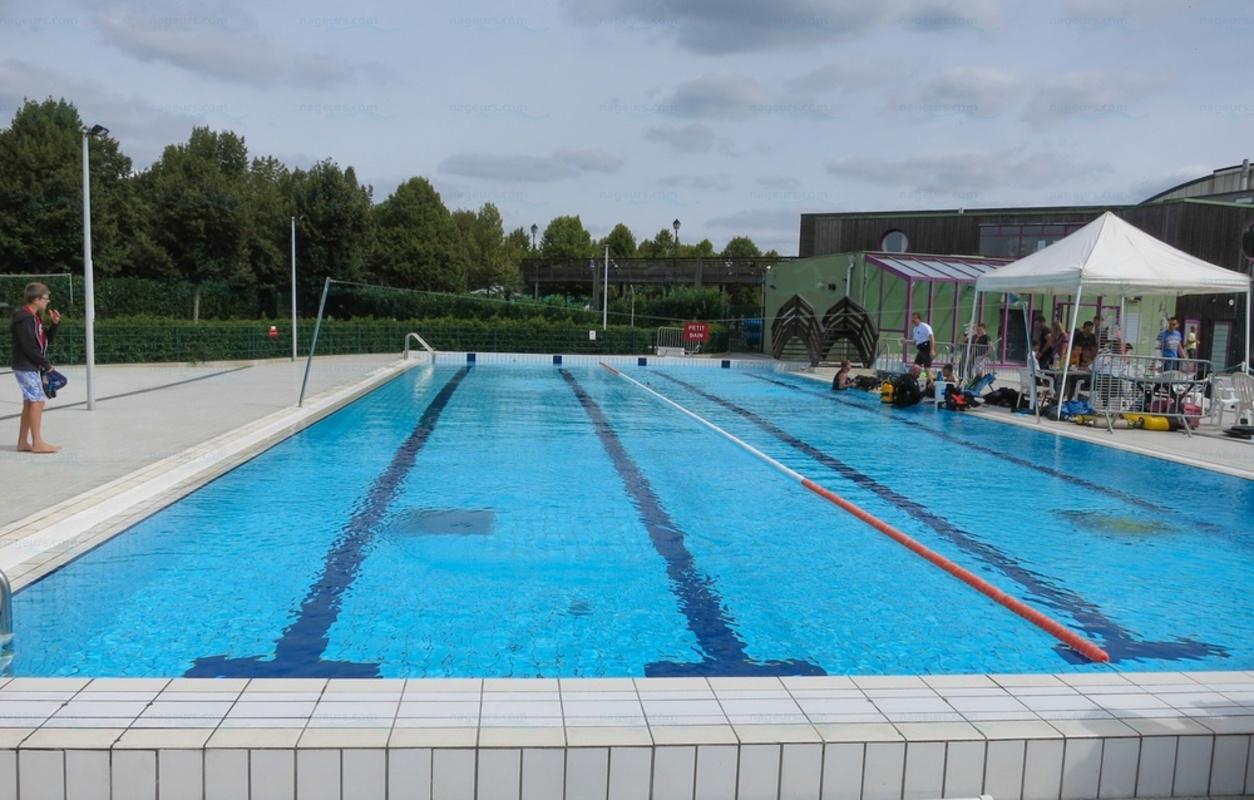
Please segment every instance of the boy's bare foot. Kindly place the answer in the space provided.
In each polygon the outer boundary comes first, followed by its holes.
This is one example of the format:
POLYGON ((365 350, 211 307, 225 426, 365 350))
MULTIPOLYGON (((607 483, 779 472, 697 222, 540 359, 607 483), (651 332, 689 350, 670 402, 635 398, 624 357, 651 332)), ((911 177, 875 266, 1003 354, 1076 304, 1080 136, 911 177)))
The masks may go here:
POLYGON ((36 445, 29 451, 31 452, 39 454, 49 454, 58 452, 61 448, 60 446, 56 446, 45 442, 36 445))
POLYGON ((33 449, 31 445, 22 443, 16 447, 16 452, 32 452, 33 449))

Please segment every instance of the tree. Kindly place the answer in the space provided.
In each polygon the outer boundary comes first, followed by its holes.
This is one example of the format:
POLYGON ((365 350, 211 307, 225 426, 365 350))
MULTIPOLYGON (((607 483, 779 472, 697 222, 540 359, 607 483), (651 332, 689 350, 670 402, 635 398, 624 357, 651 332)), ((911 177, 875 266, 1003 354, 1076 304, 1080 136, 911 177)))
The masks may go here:
POLYGON ((748 236, 736 236, 731 239, 724 248, 721 255, 728 258, 754 258, 761 257, 762 253, 756 244, 748 236))
POLYGON ((683 255, 694 257, 711 257, 717 254, 710 239, 706 238, 694 245, 686 245, 681 247, 683 255))
MULTIPOLYGON (((81 117, 71 102, 49 99, 39 102, 27 99, 13 117, 10 127, 0 131, 0 270, 7 272, 56 272, 68 267, 82 271, 81 117)), ((94 264, 103 274, 114 274, 126 268, 131 248, 130 228, 138 223, 136 215, 127 213, 133 196, 127 181, 132 165, 113 138, 90 137, 94 264)))
POLYGON ((291 177, 285 165, 274 157, 253 158, 246 182, 247 226, 246 255, 252 279, 258 284, 268 286, 286 285, 289 279, 290 255, 287 245, 289 236, 292 201, 289 195, 291 177))
POLYGON ((512 260, 506 246, 502 219, 498 210, 492 203, 486 203, 476 212, 461 210, 453 212, 452 216, 457 225, 468 268, 468 286, 472 289, 491 289, 495 287, 515 287, 518 282, 517 261, 512 260))
POLYGON ((663 228, 650 240, 643 240, 637 250, 638 256, 652 258, 670 258, 675 256, 675 241, 670 228, 663 228))
POLYGON ((637 248, 635 238, 632 232, 625 224, 620 223, 615 225, 609 234, 602 240, 601 245, 609 247, 611 257, 622 258, 635 256, 637 248))
POLYGON ((551 221, 544 231, 540 244, 540 253, 548 259, 590 258, 594 249, 591 236, 584 227, 579 216, 574 216, 558 216, 551 221))
POLYGON ((215 132, 205 126, 193 129, 187 144, 167 146, 162 155, 139 179, 140 188, 152 202, 151 228, 154 241, 166 252, 179 275, 197 285, 192 318, 198 318, 200 286, 207 281, 224 281, 237 285, 256 284, 249 258, 250 227, 249 186, 249 162, 244 139, 231 131, 215 132))
POLYGON ((456 224, 436 191, 425 178, 412 178, 399 186, 385 201, 373 209, 375 235, 371 261, 372 272, 389 285, 426 290, 456 292, 465 290, 467 283, 467 267, 456 224))
POLYGON ((361 281, 366 277, 367 261, 371 253, 372 237, 372 189, 359 183, 351 166, 343 169, 332 159, 316 162, 308 171, 297 169, 291 175, 288 188, 293 212, 297 217, 297 259, 300 273, 306 280, 313 279, 309 286, 311 295, 319 290, 322 278, 327 277, 340 280, 361 281))

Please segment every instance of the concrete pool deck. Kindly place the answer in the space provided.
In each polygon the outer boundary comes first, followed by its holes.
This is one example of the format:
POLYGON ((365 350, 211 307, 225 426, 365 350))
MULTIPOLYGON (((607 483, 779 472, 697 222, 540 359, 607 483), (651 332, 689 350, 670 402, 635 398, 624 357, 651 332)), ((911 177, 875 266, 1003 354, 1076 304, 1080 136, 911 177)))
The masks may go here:
MULTIPOLYGON (((465 679, 390 680, 118 678, 0 678, 0 798, 287 798, 291 800, 416 797, 464 800, 765 798, 769 800, 895 800, 992 795, 999 800, 1080 800, 1084 798, 1240 796, 1254 791, 1254 671, 1136 673, 1107 668, 1069 674, 745 678, 465 679)), ((0 564, 20 587, 412 366, 388 356, 319 359, 305 410, 292 409, 301 366, 283 362, 190 367, 116 367, 118 375, 94 416, 71 407, 49 414, 49 438, 68 447, 62 454, 39 458, 0 448, 0 481, 46 497, 23 519, 0 523, 0 564), (99 455, 70 459, 79 446, 99 455)), ((1196 440, 1137 431, 1079 431, 1117 440, 1130 433, 1181 443, 1196 440)), ((16 419, 0 420, 0 436, 16 437, 16 419)), ((522 356, 515 360, 543 362, 550 356, 522 356)))
MULTIPOLYGON (((85 369, 79 365, 61 368, 71 383, 45 406, 44 434, 51 441, 64 447, 60 453, 41 457, 15 452, 21 403, 13 376, 0 373, 0 485, 5 486, 5 500, 0 506, 0 522, 2 526, 283 409, 296 404, 305 361, 276 360, 198 364, 105 365, 96 368, 96 411, 85 410, 85 369)), ((357 382, 372 371, 396 360, 396 354, 320 357, 310 375, 308 396, 357 382)))
MULTIPOLYGON (((996 407, 966 413, 998 422, 1036 430, 1042 433, 1087 441, 1091 443, 1254 480, 1254 441, 1230 438, 1204 421, 1201 430, 1190 437, 1181 431, 1164 432, 1119 428, 1110 433, 1103 424, 1090 427, 1041 419, 1025 414, 1013 414, 1009 408, 996 407)), ((830 386, 836 370, 830 367, 792 371, 796 375, 830 386)), ((995 383, 994 388, 1005 385, 1018 390, 1018 381, 1016 376, 1013 381, 995 383)))

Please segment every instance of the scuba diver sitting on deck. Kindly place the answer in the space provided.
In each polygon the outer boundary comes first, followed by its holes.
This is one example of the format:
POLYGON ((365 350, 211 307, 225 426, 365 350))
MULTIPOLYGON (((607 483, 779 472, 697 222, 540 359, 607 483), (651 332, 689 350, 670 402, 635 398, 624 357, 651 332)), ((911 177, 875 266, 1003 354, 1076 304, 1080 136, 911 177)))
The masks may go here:
POLYGON ((920 386, 919 379, 923 371, 919 364, 912 364, 909 371, 898 376, 892 381, 893 388, 892 405, 898 408, 910 407, 918 404, 924 398, 924 388, 920 386))

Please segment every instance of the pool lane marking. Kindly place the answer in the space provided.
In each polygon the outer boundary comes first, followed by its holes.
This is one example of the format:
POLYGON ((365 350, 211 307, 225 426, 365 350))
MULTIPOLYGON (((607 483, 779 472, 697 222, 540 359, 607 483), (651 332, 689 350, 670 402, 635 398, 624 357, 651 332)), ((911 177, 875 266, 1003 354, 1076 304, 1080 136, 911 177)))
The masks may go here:
MULTIPOLYGON (((1012 557, 917 502, 808 443, 797 438, 760 415, 663 372, 657 372, 663 377, 747 419, 780 441, 796 449, 855 484, 880 496, 946 538, 963 550, 982 560, 1022 586, 1050 607, 1066 611, 1088 633, 1102 635, 1106 650, 1113 661, 1150 658, 1173 660, 1228 656, 1227 648, 1185 637, 1170 641, 1148 641, 1139 638, 1104 614, 1099 607, 1077 595, 1074 591, 1053 585, 1048 579, 1023 566, 1012 557)), ((1069 651, 1062 649, 1059 654, 1069 658, 1069 651)))
POLYGON ((649 387, 605 363, 601 366, 713 430, 773 467, 796 480, 805 488, 837 506, 946 572, 1053 636, 1090 660, 1103 663, 1111 659, 1102 648, 995 586, 837 494, 774 459, 730 433, 649 387))
POLYGON ((367 548, 388 509, 399 493, 404 480, 414 467, 418 453, 428 441, 443 411, 471 368, 468 364, 458 370, 432 399, 413 430, 396 451, 387 467, 377 476, 324 559, 323 571, 302 602, 295 621, 286 628, 276 644, 274 659, 267 661, 254 657, 235 659, 219 656, 198 659, 186 676, 251 677, 294 675, 313 677, 378 676, 378 664, 322 661, 322 657, 329 643, 329 630, 339 617, 344 593, 354 582, 367 554, 367 548))
POLYGON ((706 658, 696 665, 661 661, 645 667, 647 677, 691 675, 742 676, 817 675, 827 674, 819 666, 803 661, 780 661, 754 662, 746 655, 746 646, 729 623, 713 579, 701 573, 685 541, 685 533, 668 514, 646 476, 627 451, 604 412, 567 369, 559 369, 559 373, 570 388, 588 416, 598 437, 636 507, 655 549, 665 562, 667 575, 679 602, 679 607, 706 658))
MULTIPOLYGON (((1076 476, 1046 465, 1036 463, 929 427, 917 421, 905 418, 899 415, 892 415, 893 420, 914 427, 938 438, 1000 459, 1016 465, 1034 470, 1083 488, 1092 490, 1157 513, 1178 514, 1171 509, 1120 490, 1092 483, 1076 476)), ((877 416, 884 416, 877 410, 828 392, 820 393, 788 382, 750 373, 748 377, 793 390, 812 397, 828 399, 844 407, 848 407, 877 416)), ((1221 526, 1203 521, 1192 521, 1197 525, 1213 530, 1222 530, 1221 526)))

